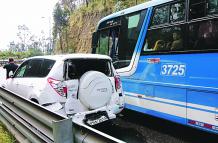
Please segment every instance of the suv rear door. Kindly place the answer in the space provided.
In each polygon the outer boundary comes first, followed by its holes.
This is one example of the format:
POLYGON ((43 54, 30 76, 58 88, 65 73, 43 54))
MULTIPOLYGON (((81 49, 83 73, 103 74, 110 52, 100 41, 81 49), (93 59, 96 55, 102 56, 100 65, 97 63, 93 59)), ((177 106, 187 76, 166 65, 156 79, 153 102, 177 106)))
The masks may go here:
MULTIPOLYGON (((79 59, 70 59, 65 61, 64 68, 64 76, 67 93, 67 101, 65 107, 70 110, 72 109, 70 108, 76 108, 75 105, 76 104, 80 104, 80 101, 79 100, 77 101, 71 99, 78 99, 79 81, 79 80, 83 74, 89 71, 98 71, 103 73, 110 78, 113 83, 114 81, 114 79, 110 61, 105 59, 90 59, 83 58, 79 59), (78 102, 79 102, 79 103, 75 103, 78 102), (72 107, 67 107, 70 106, 72 107)), ((68 112, 70 115, 70 111, 65 111, 68 112)), ((82 109, 77 109, 80 110, 82 109)))
POLYGON ((79 79, 76 65, 73 63, 69 61, 66 61, 64 65, 64 76, 65 82, 67 89, 66 88, 67 92, 67 96, 69 97, 71 96, 76 99, 77 99, 77 95, 79 83, 79 79))

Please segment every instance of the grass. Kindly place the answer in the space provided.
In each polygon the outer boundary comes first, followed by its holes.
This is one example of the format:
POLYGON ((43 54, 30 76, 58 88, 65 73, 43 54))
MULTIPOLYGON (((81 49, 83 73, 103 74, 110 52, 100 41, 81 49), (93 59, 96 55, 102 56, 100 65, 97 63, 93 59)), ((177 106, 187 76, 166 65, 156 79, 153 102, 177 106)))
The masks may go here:
POLYGON ((0 122, 0 143, 16 143, 16 139, 15 138, 7 129, 4 124, 0 122))

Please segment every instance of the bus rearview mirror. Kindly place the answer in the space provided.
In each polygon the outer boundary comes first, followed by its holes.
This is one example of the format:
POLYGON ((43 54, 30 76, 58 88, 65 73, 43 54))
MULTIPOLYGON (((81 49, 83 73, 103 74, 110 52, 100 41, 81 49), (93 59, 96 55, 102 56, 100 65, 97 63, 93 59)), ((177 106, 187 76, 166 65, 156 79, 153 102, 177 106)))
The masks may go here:
POLYGON ((98 45, 98 33, 96 32, 95 31, 92 35, 92 53, 96 53, 96 49, 98 45))

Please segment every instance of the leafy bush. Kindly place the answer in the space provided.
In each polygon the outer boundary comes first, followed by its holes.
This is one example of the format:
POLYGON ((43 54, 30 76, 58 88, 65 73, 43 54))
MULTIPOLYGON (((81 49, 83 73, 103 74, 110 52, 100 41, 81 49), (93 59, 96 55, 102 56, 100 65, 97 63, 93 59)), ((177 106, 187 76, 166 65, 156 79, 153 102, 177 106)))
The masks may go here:
POLYGON ((11 133, 9 133, 6 127, 0 122, 0 143, 16 143, 17 142, 15 138, 13 137, 11 133))

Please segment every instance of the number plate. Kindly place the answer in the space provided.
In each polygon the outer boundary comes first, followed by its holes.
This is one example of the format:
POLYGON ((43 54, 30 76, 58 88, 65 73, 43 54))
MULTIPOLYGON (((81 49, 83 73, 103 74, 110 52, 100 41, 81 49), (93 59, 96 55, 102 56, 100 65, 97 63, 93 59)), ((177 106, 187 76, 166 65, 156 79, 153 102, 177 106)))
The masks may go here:
POLYGON ((106 121, 109 120, 109 119, 106 112, 97 112, 99 113, 95 113, 87 115, 85 119, 84 120, 85 123, 91 126, 93 126, 106 121))
POLYGON ((93 120, 87 120, 86 124, 87 122, 87 124, 92 126, 103 122, 108 120, 109 119, 105 116, 101 116, 100 118, 93 120))

